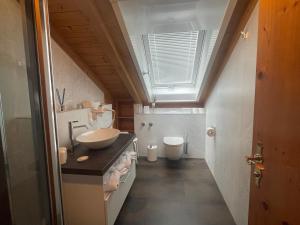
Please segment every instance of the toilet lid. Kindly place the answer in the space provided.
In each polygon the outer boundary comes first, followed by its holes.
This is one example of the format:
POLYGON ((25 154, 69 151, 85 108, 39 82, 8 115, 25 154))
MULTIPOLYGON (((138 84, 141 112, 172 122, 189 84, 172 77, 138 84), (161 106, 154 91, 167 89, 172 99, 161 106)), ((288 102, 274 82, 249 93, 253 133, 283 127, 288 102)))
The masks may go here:
POLYGON ((181 137, 164 137, 163 142, 167 145, 175 146, 182 145, 184 143, 184 139, 181 137))

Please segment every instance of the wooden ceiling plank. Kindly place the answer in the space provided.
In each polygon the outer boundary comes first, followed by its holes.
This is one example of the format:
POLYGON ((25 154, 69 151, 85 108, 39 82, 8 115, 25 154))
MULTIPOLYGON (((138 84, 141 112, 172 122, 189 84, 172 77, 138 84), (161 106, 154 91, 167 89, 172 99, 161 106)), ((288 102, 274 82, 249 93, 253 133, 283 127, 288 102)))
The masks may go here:
POLYGON ((58 13, 65 12, 76 11, 77 7, 74 3, 73 0, 50 0, 48 4, 48 9, 49 13, 58 13))
MULTIPOLYGON (((95 39, 96 38, 91 36, 79 37, 70 37, 64 36, 64 38, 67 38, 69 44, 72 45, 81 46, 79 45, 85 46, 87 42, 88 43, 95 43, 99 44, 99 42, 95 39)), ((55 24, 54 27, 56 27, 55 24)))
POLYGON ((79 57, 77 53, 76 54, 70 46, 69 46, 55 29, 54 27, 51 27, 51 32, 50 32, 52 37, 61 48, 67 53, 82 70, 88 75, 102 91, 104 94, 106 103, 111 103, 112 101, 112 96, 111 94, 103 84, 99 81, 98 77, 81 58, 82 57, 79 57))
POLYGON ((111 65, 107 59, 106 60, 106 56, 91 56, 87 55, 85 56, 84 57, 86 62, 90 67, 103 66, 111 66, 111 65))
POLYGON ((78 10, 78 11, 65 12, 61 13, 52 13, 50 14, 51 18, 51 23, 55 24, 57 26, 61 25, 66 26, 80 26, 89 25, 90 22, 88 18, 81 13, 82 12, 78 10))
POLYGON ((101 77, 102 83, 108 84, 111 85, 115 85, 124 86, 121 82, 115 79, 101 77))
POLYGON ((88 71, 87 74, 93 74, 92 80, 103 90, 105 86, 106 91, 109 92, 111 97, 124 96, 129 97, 128 87, 125 87, 120 75, 124 77, 124 74, 117 74, 114 63, 110 63, 115 60, 115 58, 111 58, 106 54, 112 50, 109 42, 103 32, 99 35, 95 31, 96 24, 91 22, 90 17, 83 13, 81 5, 82 1, 79 3, 75 1, 72 1, 72 8, 68 6, 68 2, 64 0, 50 0, 49 4, 50 4, 52 8, 50 14, 50 18, 53 36, 60 46, 64 46, 63 48, 83 70, 88 71))
POLYGON ((107 0, 102 2, 96 2, 99 6, 98 8, 105 19, 105 23, 109 31, 111 31, 111 35, 114 40, 116 46, 119 50, 121 56, 124 60, 124 64, 129 66, 127 67, 130 75, 131 73, 134 81, 138 88, 139 92, 143 95, 144 103, 148 103, 151 97, 148 94, 147 90, 146 85, 142 77, 142 73, 146 71, 141 71, 136 57, 134 51, 124 19, 121 10, 119 6, 119 0, 107 0), (123 38, 117 38, 121 36, 123 38), (114 13, 109 13, 112 11, 114 13))
POLYGON ((96 47, 97 46, 93 47, 77 47, 74 49, 78 54, 82 55, 99 56, 103 56, 103 51, 101 47, 96 47))
POLYGON ((102 71, 108 71, 114 73, 112 72, 116 72, 115 71, 114 67, 110 64, 106 64, 108 65, 93 66, 90 67, 97 71, 101 72, 102 71))
POLYGON ((91 37, 95 37, 91 32, 89 29, 89 26, 85 25, 74 25, 72 26, 56 26, 56 30, 59 32, 64 34, 64 37, 73 38, 79 37, 80 38, 87 37, 87 38, 91 37))
MULTIPOLYGON (((145 95, 140 96, 141 94, 132 80, 131 76, 128 72, 126 66, 128 67, 128 65, 125 66, 120 54, 116 48, 112 38, 100 14, 98 9, 98 5, 92 0, 83 1, 79 0, 76 0, 77 3, 84 14, 84 15, 88 17, 91 22, 91 25, 98 39, 108 42, 107 43, 104 50, 111 62, 114 66, 120 78, 130 93, 135 102, 142 102, 146 100, 141 98, 145 95)), ((101 1, 101 3, 106 2, 106 4, 111 4, 105 1, 101 1)), ((113 11, 111 8, 111 14, 113 11)))

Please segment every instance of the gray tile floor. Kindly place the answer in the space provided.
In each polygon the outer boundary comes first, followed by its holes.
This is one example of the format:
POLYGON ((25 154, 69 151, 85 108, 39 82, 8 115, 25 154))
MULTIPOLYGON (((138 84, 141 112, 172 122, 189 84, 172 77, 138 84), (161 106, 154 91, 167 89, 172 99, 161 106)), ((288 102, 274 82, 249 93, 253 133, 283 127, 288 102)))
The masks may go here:
POLYGON ((162 159, 154 163, 148 163, 145 159, 141 159, 137 167, 137 177, 133 186, 125 202, 115 225, 235 225, 232 217, 220 193, 212 175, 209 170, 204 160, 196 159, 182 159, 179 163, 175 163, 162 159))

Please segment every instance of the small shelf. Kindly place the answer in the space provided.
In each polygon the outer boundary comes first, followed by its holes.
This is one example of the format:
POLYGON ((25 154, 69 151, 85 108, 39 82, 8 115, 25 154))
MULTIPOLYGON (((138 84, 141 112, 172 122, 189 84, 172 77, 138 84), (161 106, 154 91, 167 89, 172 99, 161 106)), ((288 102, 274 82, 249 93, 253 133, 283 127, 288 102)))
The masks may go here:
POLYGON ((115 103, 116 107, 115 107, 117 112, 116 117, 116 125, 118 129, 122 131, 126 131, 133 132, 134 130, 134 109, 133 104, 135 103, 131 100, 120 100, 115 103))
POLYGON ((127 129, 123 130, 125 129, 121 130, 123 132, 135 133, 134 132, 134 130, 129 129, 131 130, 127 129))

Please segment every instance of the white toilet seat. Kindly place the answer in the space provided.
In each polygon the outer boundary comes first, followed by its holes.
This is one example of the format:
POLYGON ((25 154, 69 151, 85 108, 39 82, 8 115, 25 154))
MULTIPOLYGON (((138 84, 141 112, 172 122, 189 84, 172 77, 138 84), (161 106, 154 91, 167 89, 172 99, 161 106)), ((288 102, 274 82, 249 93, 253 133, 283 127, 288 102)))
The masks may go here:
POLYGON ((183 153, 183 149, 184 141, 183 137, 164 137, 163 140, 165 147, 164 146, 165 152, 166 157, 170 160, 178 160, 182 157, 183 153))
POLYGON ((163 140, 164 144, 171 146, 179 146, 183 144, 184 143, 184 139, 181 137, 164 137, 163 140))

